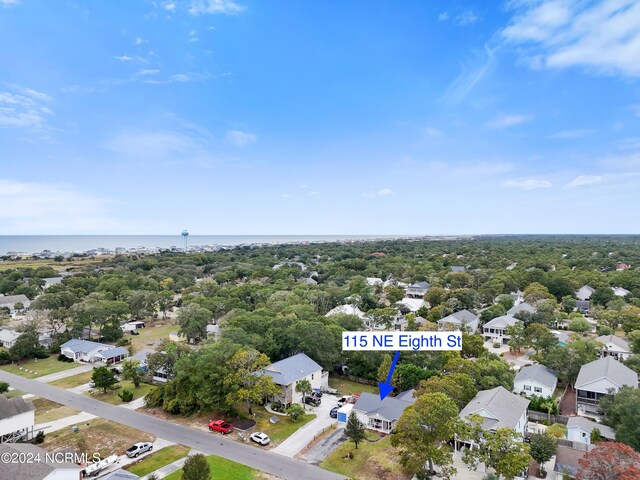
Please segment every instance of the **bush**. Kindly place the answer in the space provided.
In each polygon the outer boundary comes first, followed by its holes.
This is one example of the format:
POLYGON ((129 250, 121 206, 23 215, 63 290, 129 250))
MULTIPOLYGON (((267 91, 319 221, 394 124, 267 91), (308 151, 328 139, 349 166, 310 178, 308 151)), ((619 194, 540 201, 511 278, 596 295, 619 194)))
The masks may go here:
POLYGON ((10 363, 10 356, 8 352, 4 351, 0 351, 0 365, 4 365, 10 363))
POLYGON ((7 382, 1 381, 0 382, 0 394, 8 392, 9 388, 9 384, 7 382))
POLYGON ((67 357, 61 353, 57 356, 57 360, 63 362, 69 363, 75 361, 72 359, 67 357))
POLYGON ((129 402, 133 400, 134 394, 134 393, 127 389, 124 389, 123 391, 118 394, 118 395, 121 399, 124 402, 129 402))
POLYGON ((39 431, 37 435, 35 436, 34 441, 35 444, 39 444, 43 443, 45 439, 45 435, 43 431, 39 431))
POLYGON ((548 427, 546 431, 557 438, 563 439, 566 437, 566 433, 567 429, 565 425, 557 423, 548 427))
POLYGON ((126 338, 122 338, 116 342, 116 346, 126 346, 130 344, 131 343, 130 339, 126 338))
POLYGON ((500 342, 494 342, 493 344, 493 348, 500 348, 501 346, 500 342))
POLYGON ((548 410, 547 405, 553 405, 550 413, 554 415, 558 413, 558 406, 556 402, 550 397, 542 397, 534 396, 530 398, 529 410, 531 410, 547 414, 548 410))
POLYGON ((297 422, 305 413, 305 412, 302 406, 296 403, 290 406, 287 410, 287 414, 293 422, 297 422))

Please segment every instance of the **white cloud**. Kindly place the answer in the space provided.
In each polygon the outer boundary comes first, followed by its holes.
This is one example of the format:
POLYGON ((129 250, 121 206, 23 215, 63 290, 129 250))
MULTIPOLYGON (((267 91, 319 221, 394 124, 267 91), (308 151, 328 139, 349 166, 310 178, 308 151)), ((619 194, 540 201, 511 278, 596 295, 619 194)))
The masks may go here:
POLYGON ((236 15, 241 13, 246 10, 246 6, 239 4, 232 0, 192 0, 189 11, 192 15, 209 14, 213 14, 236 15))
POLYGON ((193 150, 198 146, 198 142, 190 136, 182 133, 167 131, 133 131, 119 134, 107 142, 107 148, 117 153, 127 157, 142 158, 164 158, 177 153, 183 153, 193 150))
POLYGON ((226 141, 232 145, 240 147, 244 147, 252 144, 257 141, 257 137, 255 134, 238 130, 228 130, 225 135, 226 141))
POLYGON ((529 115, 511 114, 503 114, 496 117, 492 120, 487 123, 488 127, 497 129, 513 127, 523 123, 531 120, 533 118, 529 115))
POLYGON ((509 25, 501 31, 502 36, 508 43, 517 44, 533 68, 553 68, 582 67, 598 73, 636 77, 640 75, 640 3, 636 0, 605 0, 598 2, 581 2, 570 0, 538 0, 540 1, 512 2, 516 12, 509 25))
POLYGON ((455 17, 454 21, 457 25, 462 26, 466 26, 471 25, 478 21, 479 17, 473 10, 469 9, 463 11, 455 17))
POLYGON ((0 5, 2 5, 4 7, 11 7, 16 5, 20 3, 20 0, 0 0, 0 5))
POLYGON ((198 34, 196 30, 191 30, 189 33, 189 42, 198 42, 199 40, 198 34))
POLYGON ((547 180, 535 179, 515 179, 504 182, 504 187, 511 188, 526 190, 534 190, 539 189, 548 188, 552 186, 551 182, 547 180))
MULTIPOLYGON (((452 175, 460 177, 467 176, 476 178, 481 177, 494 176, 506 173, 514 169, 512 163, 500 162, 482 162, 460 165, 450 170, 452 175)), ((451 169, 448 165, 446 168, 451 169)))
POLYGON ((142 45, 142 44, 147 42, 148 41, 140 37, 136 37, 134 41, 135 45, 142 45))
POLYGON ((549 137, 551 138, 556 139, 575 139, 582 138, 591 134, 594 130, 586 129, 573 129, 571 130, 565 130, 557 132, 549 137))
POLYGON ((50 96, 32 89, 13 85, 13 89, 21 93, 16 93, 5 91, 0 91, 0 127, 19 128, 30 128, 41 132, 48 129, 47 120, 53 115, 53 111, 49 108, 48 104, 53 100, 50 96))
POLYGON ((596 184, 602 182, 603 178, 602 176, 590 175, 580 175, 575 178, 571 181, 565 185, 565 188, 572 188, 596 184))
POLYGON ((368 198, 382 197, 389 196, 393 194, 393 190, 389 188, 381 188, 376 191, 370 192, 364 194, 362 195, 368 198))
POLYGON ((447 20, 449 19, 449 15, 446 11, 441 13, 440 13, 438 17, 438 20, 442 22, 447 20))
POLYGON ((443 131, 440 130, 436 128, 431 127, 427 127, 425 130, 425 132, 428 136, 433 137, 439 137, 444 135, 443 131))
POLYGON ((134 61, 134 58, 127 55, 122 55, 118 56, 114 56, 113 58, 123 62, 130 62, 134 61))
POLYGON ((174 12, 176 8, 176 4, 173 2, 169 1, 164 3, 163 2, 162 6, 164 9, 170 12, 174 12))
POLYGON ((445 103, 452 104, 456 104, 462 101, 484 77, 492 71, 495 63, 495 51, 485 44, 483 53, 477 54, 478 58, 473 65, 463 65, 461 74, 449 85, 442 98, 445 103))
POLYGON ((140 69, 133 75, 139 76, 156 75, 160 73, 160 69, 140 69))

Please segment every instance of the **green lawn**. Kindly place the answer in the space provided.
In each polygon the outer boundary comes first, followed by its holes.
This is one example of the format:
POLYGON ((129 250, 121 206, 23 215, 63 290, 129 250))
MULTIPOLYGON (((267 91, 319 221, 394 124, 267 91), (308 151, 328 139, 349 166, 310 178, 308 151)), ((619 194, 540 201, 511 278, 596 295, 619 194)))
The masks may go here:
MULTIPOLYGON (((211 474, 210 479, 214 480, 256 480, 263 478, 259 471, 223 458, 211 455, 206 458, 210 467, 211 474)), ((165 480, 180 480, 182 476, 182 469, 180 469, 166 477, 165 480)))
POLYGON ((35 417, 35 424, 42 424, 70 416, 79 413, 80 411, 67 406, 62 405, 46 399, 39 398, 30 399, 36 408, 35 417))
POLYGON ((110 390, 105 394, 100 390, 94 388, 91 396, 87 391, 86 395, 90 396, 95 399, 112 404, 121 404, 123 403, 118 394, 126 388, 134 393, 134 397, 132 401, 144 396, 148 394, 153 387, 153 385, 143 383, 137 388, 134 387, 132 382, 127 380, 119 382, 120 388, 114 390, 110 390))
MULTIPOLYGON (((135 352, 145 349, 154 349, 154 346, 148 345, 150 343, 157 344, 162 339, 168 339, 170 333, 175 330, 179 330, 177 326, 169 323, 161 326, 151 326, 151 321, 147 320, 145 322, 147 326, 141 329, 138 329, 139 335, 131 335, 125 332, 125 338, 131 339, 131 343, 135 352)), ((164 322, 162 320, 155 321, 158 323, 164 322)))
POLYGON ((354 444, 348 441, 342 444, 320 464, 321 467, 348 477, 359 480, 404 479, 408 480, 411 476, 402 471, 399 465, 399 456, 397 450, 391 446, 389 437, 386 437, 376 443, 366 442, 361 443, 356 451, 354 444), (344 458, 349 452, 353 453, 353 459, 344 458))
POLYGON ((379 393, 377 386, 363 384, 351 381, 344 377, 330 376, 329 379, 329 387, 337 389, 340 395, 348 395, 358 393, 367 392, 375 394, 379 393))
POLYGON ((86 384, 91 382, 91 377, 94 371, 87 371, 73 376, 49 382, 50 385, 65 389, 71 388, 86 384))
POLYGON ((162 467, 182 458, 188 454, 189 448, 179 445, 173 445, 159 450, 144 458, 138 462, 127 467, 125 469, 132 473, 142 477, 157 470, 162 467))
POLYGON ((55 355, 45 359, 36 359, 23 362, 19 365, 5 365, 0 368, 8 372, 28 378, 35 378, 54 373, 78 367, 79 365, 74 362, 71 363, 58 361, 55 355), (37 373, 28 373, 27 369, 37 373))
POLYGON ((288 417, 277 415, 276 416, 280 421, 275 424, 270 423, 269 418, 273 415, 265 410, 257 410, 255 413, 256 426, 250 431, 252 433, 257 431, 261 431, 265 433, 271 438, 272 446, 277 445, 290 436, 296 431, 310 421, 317 417, 315 414, 307 414, 296 422, 292 422, 288 417))
POLYGON ((25 392, 15 389, 14 390, 10 390, 10 391, 5 393, 5 394, 7 397, 8 398, 12 398, 17 396, 21 396, 25 394, 25 392))

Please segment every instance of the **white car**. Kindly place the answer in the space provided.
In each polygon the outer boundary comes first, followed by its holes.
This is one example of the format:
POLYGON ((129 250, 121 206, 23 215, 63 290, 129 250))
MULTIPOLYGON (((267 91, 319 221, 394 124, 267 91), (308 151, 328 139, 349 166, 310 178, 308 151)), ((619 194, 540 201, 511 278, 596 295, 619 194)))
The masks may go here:
POLYGON ((131 447, 125 451, 126 455, 130 458, 134 458, 141 454, 152 450, 153 444, 149 442, 140 442, 135 444, 131 447))
POLYGON ((250 440, 251 440, 261 445, 267 445, 271 442, 269 436, 262 432, 255 432, 250 436, 250 440))

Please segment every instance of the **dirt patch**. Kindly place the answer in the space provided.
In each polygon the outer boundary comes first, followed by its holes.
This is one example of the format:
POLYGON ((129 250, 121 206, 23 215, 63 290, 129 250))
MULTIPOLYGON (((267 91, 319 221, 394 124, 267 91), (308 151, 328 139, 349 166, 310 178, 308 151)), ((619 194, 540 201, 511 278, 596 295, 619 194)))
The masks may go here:
POLYGON ((568 387, 565 392, 561 399, 559 406, 559 413, 562 415, 571 416, 576 415, 576 392, 572 387, 568 387))
POLYGON ((243 431, 247 430, 255 426, 256 425, 256 421, 250 419, 240 418, 234 418, 229 420, 228 420, 234 427, 235 429, 243 431))

